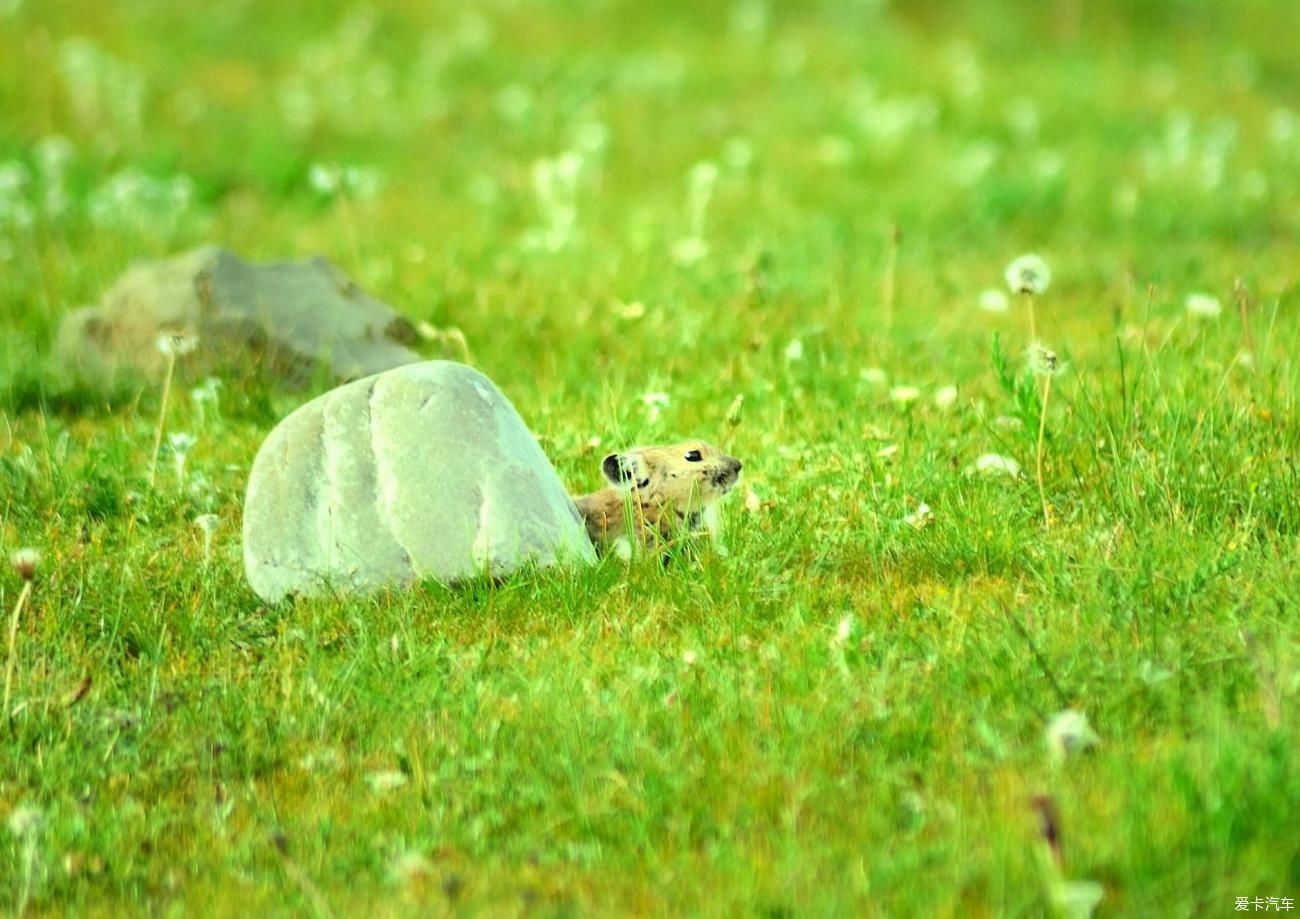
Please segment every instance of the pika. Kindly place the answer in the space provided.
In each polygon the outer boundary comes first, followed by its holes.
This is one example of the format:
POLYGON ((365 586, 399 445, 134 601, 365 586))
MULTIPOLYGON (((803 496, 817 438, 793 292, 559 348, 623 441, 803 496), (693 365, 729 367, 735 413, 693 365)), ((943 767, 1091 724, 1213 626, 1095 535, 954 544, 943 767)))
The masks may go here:
POLYGON ((671 445, 639 447, 604 457, 601 470, 612 486, 574 499, 590 539, 601 556, 612 551, 623 557, 630 557, 635 542, 647 548, 672 542, 676 537, 696 534, 702 530, 715 538, 718 531, 716 502, 736 485, 742 469, 741 461, 702 441, 694 440, 671 445))

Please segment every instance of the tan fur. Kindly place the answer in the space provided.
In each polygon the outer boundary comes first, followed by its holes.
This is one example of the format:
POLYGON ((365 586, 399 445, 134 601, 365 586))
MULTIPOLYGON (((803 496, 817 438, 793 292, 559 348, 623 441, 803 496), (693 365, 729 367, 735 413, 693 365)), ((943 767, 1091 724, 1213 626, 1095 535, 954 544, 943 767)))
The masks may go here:
POLYGON ((688 441, 671 445, 640 447, 605 457, 601 468, 613 486, 574 499, 590 538, 600 554, 634 544, 649 548, 704 529, 712 532, 711 519, 715 502, 726 494, 739 479, 742 463, 704 441, 688 441), (699 460, 687 459, 698 454, 699 460))

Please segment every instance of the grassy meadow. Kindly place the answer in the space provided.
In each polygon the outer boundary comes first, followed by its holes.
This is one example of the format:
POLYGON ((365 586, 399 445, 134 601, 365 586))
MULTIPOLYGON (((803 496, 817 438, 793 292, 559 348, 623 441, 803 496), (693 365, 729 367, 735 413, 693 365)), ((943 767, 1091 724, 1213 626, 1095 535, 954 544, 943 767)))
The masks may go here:
MULTIPOLYGON (((1222 915, 1241 898, 1300 898, 1300 427, 1300 61, 1294 0, 646 2, 603 0, 339 3, 0 0, 0 608, 12 688, 0 748, 0 911, 17 915, 1054 915, 1101 894, 1097 915, 1222 915), (239 534, 245 476, 263 436, 310 393, 265 383, 184 379, 173 389, 165 430, 196 438, 181 465, 165 440, 155 487, 146 484, 161 395, 158 380, 103 394, 71 381, 49 357, 60 316, 99 297, 129 264, 211 242, 259 259, 324 255, 410 318, 463 333, 471 360, 509 395, 574 493, 600 486, 599 457, 621 446, 703 436, 744 460, 745 478, 723 511, 728 549, 662 568, 651 560, 265 608, 243 581, 239 534), (1024 252, 1045 258, 1052 282, 1033 302, 1034 331, 1059 362, 1034 374, 1028 303, 1008 291, 1003 270, 1024 252), (1048 727, 1065 710, 1084 713, 1098 742, 1085 752, 1052 750, 1048 727), (24 546, 42 553, 14 633, 9 622, 24 583, 6 560, 24 546)), ((431 340, 429 357, 461 353, 431 340)))

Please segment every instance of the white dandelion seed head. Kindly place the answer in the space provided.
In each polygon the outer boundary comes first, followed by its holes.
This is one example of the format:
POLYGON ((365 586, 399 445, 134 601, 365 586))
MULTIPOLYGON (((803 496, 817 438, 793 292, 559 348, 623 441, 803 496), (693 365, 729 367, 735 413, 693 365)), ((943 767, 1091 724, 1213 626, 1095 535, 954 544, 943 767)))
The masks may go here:
POLYGON ((194 435, 184 432, 178 432, 169 435, 169 444, 173 453, 180 455, 186 454, 194 445, 198 441, 194 435))
POLYGON ((1010 301, 1005 292, 996 288, 989 288, 980 292, 978 299, 978 307, 986 312, 999 313, 1004 313, 1008 311, 1010 306, 1010 301))
POLYGON ((1026 356, 1027 364, 1034 375, 1040 377, 1058 376, 1065 372, 1067 364, 1060 360, 1056 352, 1040 342, 1030 343, 1026 356))
POLYGON ((1053 761, 1060 762, 1069 756, 1084 752, 1100 743, 1100 739, 1090 725, 1086 715, 1074 709, 1067 709, 1055 715, 1048 724, 1045 731, 1045 741, 1053 761))
POLYGON ((391 770, 372 771, 366 775, 366 781, 372 792, 379 794, 391 791, 406 785, 408 781, 407 775, 401 771, 391 770))
POLYGON ((10 832, 19 839, 26 839, 37 831, 44 819, 44 812, 36 806, 24 803, 19 805, 12 810, 7 821, 7 825, 10 832))
POLYGON ((1188 314, 1202 319, 1216 319, 1222 314, 1222 305, 1218 298, 1203 292, 1190 293, 1185 302, 1185 309, 1188 314))
POLYGON ((41 553, 36 548, 24 547, 12 553, 10 557, 10 563, 16 574, 24 581, 30 581, 34 579, 38 567, 41 560, 41 553))
POLYGON ((907 515, 903 519, 904 523, 916 529, 922 529, 931 523, 934 515, 929 505, 924 502, 920 502, 915 511, 907 515))
POLYGON ((1042 257, 1034 254, 1026 254, 1015 259, 1007 266, 1005 274, 1006 282, 1012 293, 1021 294, 1039 295, 1045 292, 1050 284, 1051 274, 1048 264, 1042 257))
POLYGON ((1019 463, 1010 457, 993 453, 986 453, 977 458, 972 468, 974 472, 982 474, 1002 474, 1017 479, 1021 474, 1021 467, 1019 463))
POLYGON ((158 351, 165 356, 174 357, 181 357, 189 354, 196 350, 199 342, 196 336, 175 332, 164 332, 156 337, 155 346, 158 351))
POLYGON ((921 394, 919 387, 908 385, 899 385, 892 388, 889 392, 889 397, 891 401, 900 406, 909 404, 917 400, 921 394))

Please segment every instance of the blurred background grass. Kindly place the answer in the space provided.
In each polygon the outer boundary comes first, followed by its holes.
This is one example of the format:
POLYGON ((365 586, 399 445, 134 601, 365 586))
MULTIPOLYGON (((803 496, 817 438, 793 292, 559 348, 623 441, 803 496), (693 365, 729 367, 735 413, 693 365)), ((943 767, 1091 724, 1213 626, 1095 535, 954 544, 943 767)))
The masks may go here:
POLYGON ((130 909, 362 911, 983 913, 1050 911, 1026 799, 1047 788, 1064 811, 1068 873, 1104 883, 1109 910, 1198 914, 1228 911, 1234 895, 1293 895, 1298 888, 1296 723, 1296 236, 1300 214, 1300 11, 1290 0, 907 3, 227 3, 200 11, 169 2, 0 2, 0 547, 42 546, 49 571, 21 643, 20 696, 30 704, 4 749, 0 802, 37 804, 47 816, 34 856, 10 833, 2 886, 47 912, 130 909), (594 447, 689 436, 732 437, 755 499, 733 516, 732 557, 673 573, 612 567, 507 586, 262 610, 242 583, 237 533, 244 474, 262 435, 305 394, 231 387, 207 416, 181 391, 170 423, 199 433, 186 485, 141 495, 158 394, 148 386, 115 403, 69 386, 44 356, 63 311, 94 300, 131 263, 213 241, 258 259, 324 254, 407 315, 464 330, 475 362, 503 386, 575 490, 598 484, 594 447), (1032 411, 989 366, 995 333, 1018 371, 1025 316, 979 309, 1011 257, 1029 249, 1048 257, 1055 280, 1038 308, 1039 331, 1071 364, 1050 413, 1048 484, 1061 523, 1044 534, 1033 485, 961 474, 979 454, 996 449, 1032 468, 1033 432, 1005 420, 1032 411), (1067 703, 1087 709, 1105 741, 1097 756, 1055 772, 1042 761, 1044 717, 1067 703), (1236 312, 1235 280, 1243 281, 1258 347, 1251 363, 1236 312), (1218 323, 1187 316, 1185 298, 1202 290, 1224 305, 1218 323), (201 512, 223 520, 210 565, 192 526, 201 512), (89 672, 94 689, 66 711, 57 700, 89 672), (935 514, 923 531, 901 521, 924 500, 935 514), (747 398, 739 429, 722 422, 736 394, 747 398), (899 239, 891 305, 886 282, 893 230, 899 239), (890 398, 889 384, 916 385, 917 399, 890 398))

